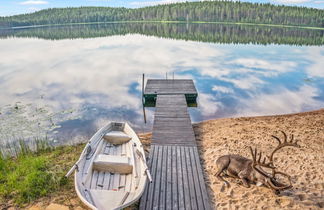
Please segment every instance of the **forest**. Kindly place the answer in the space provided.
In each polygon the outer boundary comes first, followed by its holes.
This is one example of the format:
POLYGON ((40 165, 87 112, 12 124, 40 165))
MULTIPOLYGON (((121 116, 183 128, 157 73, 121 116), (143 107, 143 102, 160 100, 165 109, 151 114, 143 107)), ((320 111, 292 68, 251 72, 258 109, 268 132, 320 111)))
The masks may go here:
POLYGON ((92 24, 84 25, 62 26, 42 27, 23 29, 14 29, 0 30, 0 38, 21 37, 33 37, 52 40, 103 37, 117 35, 138 34, 175 39, 217 43, 242 44, 260 44, 264 45, 271 44, 308 45, 324 45, 324 30, 308 30, 295 28, 277 27, 268 27, 264 26, 260 27, 240 25, 230 24, 188 24, 184 23, 180 24, 168 23, 163 24, 157 23, 124 23, 120 24, 112 23, 110 24, 92 24))
POLYGON ((279 5, 241 2, 225 1, 205 1, 203 2, 189 2, 169 4, 132 9, 128 8, 96 7, 62 8, 55 8, 43 10, 34 13, 18 15, 6 17, 0 17, 0 27, 13 27, 39 25, 65 24, 74 23, 86 23, 120 21, 169 21, 190 22, 194 21, 209 22, 237 22, 242 23, 265 24, 286 25, 316 27, 324 27, 324 11, 320 9, 301 7, 295 7, 279 5))

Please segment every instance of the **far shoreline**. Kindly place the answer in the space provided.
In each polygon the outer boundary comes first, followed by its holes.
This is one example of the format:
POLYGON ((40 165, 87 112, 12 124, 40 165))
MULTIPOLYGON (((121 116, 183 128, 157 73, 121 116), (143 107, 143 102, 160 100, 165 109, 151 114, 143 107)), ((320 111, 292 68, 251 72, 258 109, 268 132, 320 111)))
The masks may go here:
POLYGON ((259 23, 237 22, 229 22, 207 21, 177 21, 159 20, 155 21, 135 20, 133 21, 118 21, 96 22, 88 22, 68 23, 54 24, 34 25, 18 26, 2 28, 0 26, 0 30, 8 30, 23 29, 38 28, 47 27, 68 26, 88 25, 103 24, 112 24, 133 23, 151 23, 170 24, 215 24, 236 25, 256 26, 265 27, 269 27, 290 28, 304 29, 311 30, 324 30, 324 27, 299 26, 297 25, 287 25, 273 24, 259 23))

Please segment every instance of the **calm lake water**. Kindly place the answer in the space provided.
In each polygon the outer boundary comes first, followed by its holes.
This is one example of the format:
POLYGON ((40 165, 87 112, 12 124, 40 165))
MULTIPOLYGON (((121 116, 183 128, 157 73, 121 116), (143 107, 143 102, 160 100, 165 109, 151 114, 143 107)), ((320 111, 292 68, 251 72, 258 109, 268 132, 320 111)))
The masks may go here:
POLYGON ((292 42, 291 32, 281 32, 276 36, 283 39, 274 39, 275 28, 257 29, 253 28, 232 30, 227 29, 218 40, 213 39, 222 32, 201 26, 204 30, 196 26, 163 26, 163 31, 159 34, 159 27, 154 27, 154 34, 149 27, 145 26, 146 34, 142 31, 118 31, 118 26, 114 25, 115 32, 107 31, 109 27, 92 29, 78 28, 75 33, 73 27, 20 30, 1 32, 0 47, 0 107, 18 102, 48 105, 53 110, 75 109, 79 118, 61 123, 62 128, 58 129, 58 135, 64 137, 66 141, 77 136, 90 135, 99 126, 111 120, 130 122, 139 132, 151 130, 152 125, 154 109, 147 109, 148 124, 144 125, 141 98, 141 81, 143 72, 147 78, 165 78, 167 73, 169 79, 190 78, 194 80, 198 93, 198 108, 190 108, 191 117, 193 122, 216 118, 283 114, 314 110, 324 107, 324 59, 323 32, 309 35, 310 43, 305 39, 298 39, 298 36, 305 38, 305 31, 292 33, 297 35, 292 42), (259 41, 253 43, 253 37, 257 37, 259 41), (254 30, 250 37, 248 30, 254 30), (240 38, 243 29, 246 33, 240 38), (257 34, 263 34, 262 40, 257 34), (296 45, 287 45, 294 41, 296 45))

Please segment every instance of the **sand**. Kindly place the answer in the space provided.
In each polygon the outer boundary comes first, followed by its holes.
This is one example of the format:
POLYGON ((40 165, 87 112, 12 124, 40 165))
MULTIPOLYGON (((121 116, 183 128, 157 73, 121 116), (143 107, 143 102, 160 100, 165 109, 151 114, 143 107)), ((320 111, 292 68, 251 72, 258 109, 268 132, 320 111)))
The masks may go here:
POLYGON ((201 161, 203 165, 208 191, 214 206, 218 209, 317 209, 324 208, 324 108, 317 111, 288 115, 257 117, 250 117, 227 119, 217 119, 199 123, 193 125, 200 153, 201 161), (265 187, 253 185, 249 188, 244 187, 239 179, 229 178, 225 177, 231 184, 230 188, 225 188, 223 182, 216 179, 215 174, 217 170, 215 162, 218 157, 227 154, 238 154, 250 158, 248 146, 256 147, 265 154, 269 154, 276 147, 277 143, 270 135, 275 135, 282 138, 280 130, 284 131, 288 134, 294 134, 296 140, 299 140, 300 148, 292 148, 286 147, 276 153, 274 161, 280 171, 290 174, 292 178, 293 188, 283 191, 280 195, 276 195, 269 189, 265 187))

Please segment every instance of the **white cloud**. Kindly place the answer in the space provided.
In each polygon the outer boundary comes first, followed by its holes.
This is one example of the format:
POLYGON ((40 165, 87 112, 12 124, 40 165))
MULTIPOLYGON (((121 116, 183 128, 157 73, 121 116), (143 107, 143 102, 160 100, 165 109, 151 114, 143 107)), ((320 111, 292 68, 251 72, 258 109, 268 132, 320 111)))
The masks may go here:
POLYGON ((38 0, 28 0, 26 1, 21 2, 18 4, 25 5, 42 5, 50 3, 48 1, 38 0))
POLYGON ((213 86, 212 89, 214 91, 224 93, 234 93, 234 91, 230 88, 222 86, 213 86))
POLYGON ((318 0, 320 1, 314 1, 315 4, 324 4, 324 1, 322 0, 318 0))

